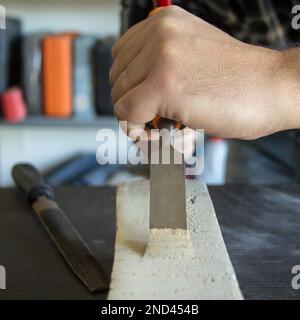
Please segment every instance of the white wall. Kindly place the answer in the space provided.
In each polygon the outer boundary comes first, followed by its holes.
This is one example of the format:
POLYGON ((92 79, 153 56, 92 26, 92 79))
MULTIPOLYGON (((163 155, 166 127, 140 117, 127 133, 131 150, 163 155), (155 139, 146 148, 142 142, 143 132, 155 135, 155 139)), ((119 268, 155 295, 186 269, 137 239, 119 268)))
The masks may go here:
POLYGON ((118 35, 120 28, 120 0, 0 0, 0 4, 5 7, 7 16, 21 17, 25 32, 30 32, 42 29, 57 31, 65 30, 69 29, 95 33, 102 36, 107 35, 118 35))
MULTIPOLYGON (((43 127, 39 126, 33 127, 22 126, 16 127, 0 126, 0 187, 13 185, 11 174, 12 167, 18 162, 29 162, 34 164, 41 171, 47 170, 54 166, 78 153, 88 152, 96 155, 96 151, 100 144, 96 140, 97 133, 101 127, 65 127, 49 126, 43 127)), ((105 127, 110 128, 117 131, 117 122, 109 121, 105 127)))

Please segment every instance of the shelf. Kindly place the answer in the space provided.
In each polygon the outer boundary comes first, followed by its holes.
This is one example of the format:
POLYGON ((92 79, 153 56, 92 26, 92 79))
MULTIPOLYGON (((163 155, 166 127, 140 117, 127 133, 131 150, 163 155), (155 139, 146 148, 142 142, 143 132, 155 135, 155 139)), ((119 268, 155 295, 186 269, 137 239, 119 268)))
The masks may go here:
POLYGON ((10 123, 0 119, 0 127, 15 127, 13 128, 20 127, 70 127, 87 128, 92 127, 90 128, 95 128, 99 127, 99 129, 106 127, 116 127, 118 124, 117 119, 113 116, 101 116, 90 119, 78 119, 74 118, 66 119, 51 118, 42 116, 28 116, 23 122, 17 123, 10 123))

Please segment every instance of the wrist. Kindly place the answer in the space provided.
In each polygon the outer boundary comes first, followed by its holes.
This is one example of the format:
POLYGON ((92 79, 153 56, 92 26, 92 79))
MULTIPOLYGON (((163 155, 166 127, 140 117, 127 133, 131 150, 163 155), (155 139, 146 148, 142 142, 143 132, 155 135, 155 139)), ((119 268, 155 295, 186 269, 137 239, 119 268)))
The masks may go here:
POLYGON ((281 118, 281 130, 298 129, 300 128, 300 50, 296 48, 278 52, 278 63, 273 66, 274 69, 276 69, 276 75, 274 78, 275 82, 274 93, 274 98, 275 96, 277 101, 276 103, 278 114, 281 118))

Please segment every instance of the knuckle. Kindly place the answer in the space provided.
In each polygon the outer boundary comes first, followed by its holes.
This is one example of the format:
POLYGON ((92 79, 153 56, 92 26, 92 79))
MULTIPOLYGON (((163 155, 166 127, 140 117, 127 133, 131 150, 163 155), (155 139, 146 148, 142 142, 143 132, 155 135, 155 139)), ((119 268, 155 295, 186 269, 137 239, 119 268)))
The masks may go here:
POLYGON ((184 10, 180 7, 175 5, 171 5, 166 7, 165 7, 163 11, 162 12, 163 14, 161 15, 165 16, 172 17, 176 16, 184 10))
POLYGON ((175 5, 171 5, 166 8, 170 13, 175 14, 173 13, 178 13, 182 12, 183 9, 180 7, 175 5))
POLYGON ((123 106, 122 102, 117 102, 119 103, 115 104, 114 111, 117 118, 121 120, 124 120, 126 115, 125 110, 123 106))
POLYGON ((133 109, 135 105, 139 105, 137 103, 137 99, 135 94, 128 94, 126 98, 123 101, 123 106, 125 110, 126 108, 127 112, 133 109))
POLYGON ((136 102, 138 101, 135 94, 130 94, 123 98, 122 98, 116 103, 115 108, 115 114, 119 120, 126 120, 128 121, 134 119, 137 108, 134 107, 140 105, 136 102))
POLYGON ((111 97, 114 103, 118 100, 120 90, 118 86, 114 86, 111 91, 111 97))
POLYGON ((159 53, 162 58, 164 58, 171 59, 176 58, 177 48, 177 44, 171 41, 167 40, 168 41, 163 41, 159 43, 159 53))
POLYGON ((124 89, 127 85, 128 84, 128 80, 127 71, 123 71, 120 76, 118 80, 117 81, 117 85, 120 89, 124 89))
POLYGON ((115 101, 119 98, 122 93, 126 92, 130 82, 127 73, 127 71, 123 71, 115 83, 115 84, 112 89, 111 94, 113 101, 115 101))
POLYGON ((167 15, 162 15, 157 21, 155 25, 155 27, 158 33, 161 37, 168 37, 177 30, 177 26, 176 19, 171 16, 167 15))
POLYGON ((114 63, 111 68, 110 71, 109 78, 110 76, 110 80, 113 84, 116 80, 117 65, 118 64, 114 63))
POLYGON ((133 66, 134 67, 129 66, 122 74, 122 78, 123 84, 127 84, 131 82, 133 80, 135 72, 135 67, 133 66))
POLYGON ((120 108, 119 112, 119 118, 125 120, 129 121, 133 121, 133 122, 137 120, 137 115, 139 111, 139 108, 140 104, 136 102, 138 101, 138 100, 135 94, 130 94, 125 97, 127 98, 122 99, 122 108, 120 108))
POLYGON ((144 119, 146 114, 152 110, 156 106, 149 102, 151 96, 154 100, 156 94, 157 96, 156 86, 154 86, 152 82, 148 79, 144 81, 143 85, 140 85, 138 89, 128 93, 124 96, 118 100, 115 106, 115 113, 118 119, 125 120, 133 122, 137 122, 144 121, 141 119, 144 119))

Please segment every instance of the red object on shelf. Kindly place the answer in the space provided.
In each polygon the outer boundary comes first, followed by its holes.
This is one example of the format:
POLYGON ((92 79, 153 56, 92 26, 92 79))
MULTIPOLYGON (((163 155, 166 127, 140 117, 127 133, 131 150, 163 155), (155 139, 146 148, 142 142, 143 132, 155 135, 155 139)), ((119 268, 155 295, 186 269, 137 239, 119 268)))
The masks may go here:
POLYGON ((153 2, 157 3, 156 4, 156 6, 161 7, 172 5, 172 0, 157 0, 153 2))
POLYGON ((21 89, 17 88, 11 88, 2 94, 2 107, 4 118, 6 121, 14 123, 20 122, 24 120, 27 114, 27 108, 24 100, 23 97, 21 89))
POLYGON ((223 138, 215 137, 209 137, 209 141, 216 142, 224 141, 224 139, 223 138))

